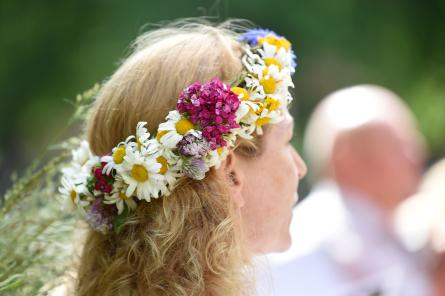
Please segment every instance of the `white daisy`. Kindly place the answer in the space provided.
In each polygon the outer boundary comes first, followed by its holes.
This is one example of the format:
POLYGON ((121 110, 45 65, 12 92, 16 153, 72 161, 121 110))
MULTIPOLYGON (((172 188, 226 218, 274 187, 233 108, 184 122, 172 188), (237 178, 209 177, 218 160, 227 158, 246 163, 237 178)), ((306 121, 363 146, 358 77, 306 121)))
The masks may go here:
POLYGON ((156 140, 150 140, 150 135, 146 128, 145 129, 146 122, 138 122, 136 130, 136 136, 129 136, 124 142, 120 142, 117 146, 112 149, 112 154, 103 156, 100 160, 101 162, 105 162, 106 164, 103 169, 103 173, 109 175, 113 169, 117 169, 117 166, 121 165, 123 161, 126 154, 127 147, 130 146, 134 150, 139 150, 143 156, 153 154, 157 151, 157 144, 158 144, 156 140))
POLYGON ((62 186, 59 188, 59 192, 63 195, 65 202, 66 200, 65 206, 71 207, 76 206, 84 213, 84 208, 90 204, 90 198, 89 193, 84 183, 79 184, 75 184, 70 178, 66 176, 62 176, 61 182, 62 186))
POLYGON ((104 204, 116 204, 118 211, 119 216, 123 212, 124 208, 124 203, 130 211, 136 209, 137 205, 135 201, 132 196, 127 196, 126 191, 128 186, 120 175, 116 175, 116 177, 113 186, 113 190, 111 195, 105 195, 104 204))
POLYGON ((214 150, 211 150, 206 157, 206 163, 208 166, 209 167, 215 167, 216 169, 220 166, 222 162, 227 156, 229 152, 229 149, 226 147, 221 147, 214 150))
POLYGON ((157 145, 156 147, 157 142, 154 138, 150 140, 150 134, 145 126, 148 122, 138 122, 136 130, 136 142, 138 150, 141 151, 142 155, 149 155, 155 153, 157 150, 157 145))
POLYGON ((255 73, 254 67, 257 65, 264 65, 264 61, 262 60, 261 56, 255 53, 253 53, 248 47, 244 49, 245 56, 244 54, 242 58, 242 63, 246 69, 249 73, 255 73))
POLYGON ((76 184, 81 182, 86 179, 86 177, 90 174, 92 167, 98 163, 99 159, 97 156, 93 155, 89 148, 89 145, 87 141, 82 141, 79 148, 72 150, 72 160, 68 167, 62 168, 62 173, 66 176, 73 180, 76 184))
POLYGON ((266 94, 276 94, 280 89, 281 91, 280 85, 283 81, 285 77, 284 78, 285 75, 281 72, 280 71, 277 65, 276 65, 271 64, 271 65, 266 67, 262 72, 258 73, 258 79, 266 94))
POLYGON ((136 141, 141 144, 149 140, 150 136, 150 134, 145 126, 148 123, 146 122, 142 121, 137 123, 136 132, 136 141))
POLYGON ((278 66, 281 71, 283 68, 287 68, 290 70, 292 67, 292 62, 291 64, 292 59, 292 55, 286 49, 282 47, 277 50, 277 47, 266 42, 265 42, 262 49, 258 49, 261 54, 263 60, 265 61, 266 65, 274 64, 278 66))
POLYGON ((153 198, 158 198, 161 189, 165 184, 165 178, 160 174, 161 164, 157 162, 155 157, 151 156, 144 156, 138 151, 133 151, 132 147, 127 147, 126 153, 123 164, 117 168, 125 183, 129 185, 125 193, 128 196, 132 196, 136 190, 136 197, 141 200, 143 199, 149 202, 153 196, 153 198))
POLYGON ((248 125, 255 124, 255 123, 259 117, 259 113, 261 113, 263 103, 259 102, 242 102, 239 109, 238 109, 236 114, 239 119, 239 123, 250 124, 248 125))
POLYGON ((118 146, 113 148, 112 150, 112 154, 110 155, 106 155, 101 157, 100 161, 106 163, 102 171, 103 174, 110 175, 113 169, 116 169, 118 165, 122 164, 123 161, 126 154, 126 146, 125 142, 122 142, 118 144, 118 146))
POLYGON ((192 122, 188 119, 184 117, 182 117, 178 111, 174 110, 175 111, 170 111, 166 118, 167 121, 162 123, 159 125, 157 138, 165 147, 170 148, 176 148, 177 143, 183 138, 183 136, 190 132, 194 131, 194 126, 192 122))
POLYGON ((256 128, 255 124, 245 124, 241 123, 239 128, 233 129, 232 132, 234 135, 239 136, 245 139, 249 140, 253 138, 252 134, 255 132, 256 128))
MULTIPOLYGON (((258 102, 262 102, 266 95, 258 93, 253 87, 252 89, 237 87, 232 87, 231 90, 236 94, 237 94, 240 100, 240 104, 236 112, 236 118, 237 122, 242 123, 240 122, 247 123, 254 123, 257 118, 256 113, 259 109, 258 102)), ((256 86, 261 87, 257 79, 254 79, 258 82, 256 86)))
POLYGON ((156 160, 161 166, 159 173, 163 176, 165 181, 161 187, 161 194, 166 196, 170 194, 176 184, 177 180, 182 176, 181 168, 182 170, 182 163, 183 161, 181 157, 173 152, 172 150, 167 148, 161 144, 160 146, 163 147, 156 156, 156 160))
POLYGON ((233 132, 233 128, 230 133, 225 135, 223 135, 223 139, 225 140, 227 144, 226 145, 227 148, 231 148, 235 146, 237 138, 236 134, 234 133, 233 132))
POLYGON ((270 123, 271 123, 272 118, 270 117, 271 113, 266 109, 264 108, 255 123, 255 131, 258 135, 262 135, 263 133, 262 125, 263 126, 270 123))
POLYGON ((80 144, 79 148, 72 150, 73 162, 80 165, 81 166, 85 165, 87 161, 93 157, 93 155, 91 151, 90 152, 89 144, 87 141, 83 140, 80 144))

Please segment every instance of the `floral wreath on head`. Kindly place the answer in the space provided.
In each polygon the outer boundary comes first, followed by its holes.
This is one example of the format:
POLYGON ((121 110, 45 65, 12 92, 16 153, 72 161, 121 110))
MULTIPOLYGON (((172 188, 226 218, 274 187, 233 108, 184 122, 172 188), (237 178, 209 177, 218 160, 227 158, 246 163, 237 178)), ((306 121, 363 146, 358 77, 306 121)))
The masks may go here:
POLYGON ((218 167, 234 145, 238 136, 251 140, 253 133, 262 134, 262 125, 280 122, 283 118, 283 112, 292 100, 289 90, 293 85, 291 78, 296 66, 295 57, 289 41, 269 30, 255 29, 248 31, 240 36, 243 50, 242 63, 244 68, 238 80, 230 87, 216 78, 207 83, 196 82, 185 88, 179 96, 176 109, 168 113, 166 121, 160 124, 154 137, 145 128, 146 122, 138 122, 135 135, 131 135, 121 142, 107 155, 97 156, 92 154, 87 141, 82 141, 79 148, 72 151, 73 159, 69 166, 63 169, 60 192, 69 203, 77 208, 91 227, 97 231, 104 233, 112 229, 119 231, 127 215, 136 208, 139 202, 149 202, 153 199, 169 195, 180 178, 184 176, 197 180, 202 180, 211 167, 218 167))

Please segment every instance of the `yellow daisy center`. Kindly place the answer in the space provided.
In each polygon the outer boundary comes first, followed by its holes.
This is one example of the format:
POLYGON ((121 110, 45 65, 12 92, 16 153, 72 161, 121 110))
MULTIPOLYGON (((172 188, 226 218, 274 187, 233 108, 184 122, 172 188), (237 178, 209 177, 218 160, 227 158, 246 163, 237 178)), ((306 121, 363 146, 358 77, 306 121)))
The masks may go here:
POLYGON ((274 93, 276 89, 276 82, 270 75, 266 75, 265 77, 261 79, 260 83, 263 87, 265 92, 268 93, 274 93))
POLYGON ((166 158, 162 156, 160 156, 156 158, 156 160, 160 165, 161 163, 161 167, 159 173, 163 175, 167 172, 168 167, 168 163, 166 158))
POLYGON ((124 200, 124 201, 128 199, 128 197, 124 192, 120 192, 119 194, 119 198, 122 200, 124 200))
POLYGON ((136 165, 133 165, 131 172, 132 177, 137 181, 139 182, 143 182, 149 179, 149 177, 148 172, 144 166, 138 164, 134 164, 136 165))
POLYGON ((268 110, 272 111, 277 110, 280 105, 280 103, 279 101, 272 98, 268 96, 265 101, 265 106, 268 110))
POLYGON ((273 34, 266 35, 268 36, 258 38, 258 42, 261 44, 263 44, 265 42, 271 45, 273 45, 277 47, 277 51, 282 47, 286 49, 288 51, 290 50, 291 44, 289 41, 284 38, 281 38, 273 35, 273 34))
POLYGON ((156 139, 157 139, 159 143, 160 141, 160 140, 164 135, 168 133, 168 131, 164 130, 162 131, 158 131, 157 136, 156 134, 156 139))
POLYGON ((273 65, 277 66, 280 71, 281 71, 282 67, 282 65, 276 58, 268 57, 270 58, 265 58, 264 61, 267 67, 268 66, 273 65))
POLYGON ((224 149, 223 147, 219 147, 218 149, 217 147, 217 152, 220 156, 221 155, 224 149))
POLYGON ((260 118, 256 121, 255 125, 256 123, 256 126, 261 126, 265 125, 269 123, 271 119, 267 117, 262 117, 264 118, 260 118))
POLYGON ((181 118, 176 124, 176 130, 180 135, 184 135, 190 130, 194 128, 194 126, 192 122, 186 118, 181 118))
POLYGON ((249 106, 250 109, 249 112, 254 115, 260 115, 264 109, 264 104, 260 102, 257 102, 256 105, 258 106, 258 110, 257 108, 256 112, 252 106, 249 106))
POLYGON ((73 190, 71 190, 70 193, 70 197, 73 203, 75 203, 75 200, 77 196, 77 192, 73 190))
POLYGON ((249 100, 249 94, 247 90, 243 88, 239 87, 233 87, 231 88, 232 92, 233 92, 238 95, 239 99, 245 101, 249 100))
POLYGON ((125 147, 118 147, 115 151, 113 155, 113 161, 117 164, 118 164, 122 163, 126 154, 126 152, 125 147))

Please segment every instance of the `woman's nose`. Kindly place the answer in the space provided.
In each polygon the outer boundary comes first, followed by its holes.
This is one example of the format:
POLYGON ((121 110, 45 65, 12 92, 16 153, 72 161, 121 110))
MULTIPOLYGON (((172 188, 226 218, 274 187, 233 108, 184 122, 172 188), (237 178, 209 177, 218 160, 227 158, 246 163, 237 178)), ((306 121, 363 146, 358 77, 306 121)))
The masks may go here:
POLYGON ((295 161, 298 171, 299 178, 302 179, 307 173, 307 166, 306 164, 297 151, 294 148, 294 157, 295 161))

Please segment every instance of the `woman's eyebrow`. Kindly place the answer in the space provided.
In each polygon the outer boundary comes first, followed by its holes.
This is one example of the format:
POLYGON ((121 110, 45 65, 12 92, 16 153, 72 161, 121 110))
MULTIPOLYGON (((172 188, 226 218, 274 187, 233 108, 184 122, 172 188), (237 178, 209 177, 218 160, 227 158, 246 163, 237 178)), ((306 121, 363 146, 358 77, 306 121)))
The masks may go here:
POLYGON ((292 131, 294 127, 295 122, 294 124, 294 120, 295 119, 291 118, 288 123, 283 127, 285 128, 289 128, 291 125, 292 131))
POLYGON ((289 119, 287 123, 286 123, 281 127, 279 129, 280 133, 287 136, 287 135, 291 134, 292 138, 293 137, 294 119, 292 118, 290 119, 289 119))

